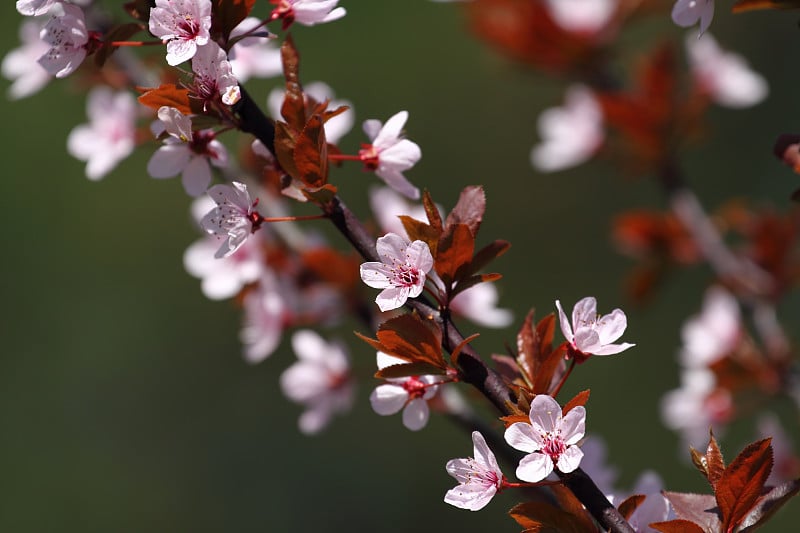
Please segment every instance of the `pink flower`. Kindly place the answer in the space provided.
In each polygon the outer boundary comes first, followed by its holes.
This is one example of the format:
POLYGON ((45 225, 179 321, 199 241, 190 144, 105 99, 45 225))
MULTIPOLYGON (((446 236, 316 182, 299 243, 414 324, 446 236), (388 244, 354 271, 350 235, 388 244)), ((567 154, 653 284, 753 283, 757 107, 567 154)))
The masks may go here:
POLYGON ((383 262, 371 262, 363 263, 360 268, 361 279, 370 287, 385 289, 377 296, 376 301, 381 311, 396 309, 404 305, 408 298, 415 298, 421 294, 426 280, 426 274, 433 268, 433 259, 428 246, 425 242, 417 240, 412 243, 396 234, 390 233, 377 240, 376 251, 383 262))
POLYGON ((164 106, 159 109, 158 116, 169 136, 164 140, 164 144, 154 153, 147 165, 148 174, 157 179, 167 178, 182 174, 182 183, 187 193, 192 196, 198 196, 207 190, 212 178, 209 160, 214 166, 223 167, 227 165, 228 157, 224 145, 217 141, 212 130, 192 131, 191 119, 181 114, 177 109, 164 106))
POLYGON ((403 215, 408 216, 416 220, 427 222, 427 216, 421 203, 412 203, 389 187, 379 186, 370 187, 369 200, 370 206, 377 223, 384 232, 407 236, 405 229, 399 217, 403 215))
POLYGON ((339 0, 269 0, 272 4, 277 6, 273 11, 270 17, 270 20, 282 19, 283 30, 287 28, 294 22, 307 26, 312 26, 321 23, 333 21, 343 17, 346 13, 345 9, 341 7, 336 7, 339 0))
MULTIPOLYGON (((274 44, 273 40, 263 37, 251 36, 237 41, 230 50, 228 60, 235 77, 239 82, 244 83, 252 77, 265 78, 277 76, 282 73, 282 67, 279 48, 274 44)), ((254 17, 246 17, 231 33, 231 40, 261 25, 261 21, 254 17)))
POLYGON ((167 43, 167 51, 166 60, 169 65, 174 66, 190 59, 195 55, 198 46, 202 46, 209 41, 211 24, 211 0, 155 0, 156 7, 150 9, 149 30, 156 37, 167 43))
POLYGON ((59 78, 66 77, 77 69, 86 57, 89 40, 89 33, 86 28, 83 11, 80 7, 69 4, 61 4, 62 13, 58 14, 52 18, 41 31, 40 38, 50 46, 49 50, 38 59, 39 64, 49 73, 59 78))
POLYGON ((51 8, 57 4, 61 0, 16 0, 16 8, 19 13, 26 16, 39 16, 47 14, 51 8))
POLYGON ((348 357, 344 346, 338 343, 327 342, 316 333, 310 330, 299 330, 292 337, 292 347, 299 360, 281 374, 280 384, 284 394, 292 401, 305 405, 306 409, 299 419, 300 430, 305 434, 314 434, 325 428, 334 414, 347 411, 351 408, 353 400, 353 389, 350 377, 348 357))
POLYGON ((704 33, 708 28, 713 18, 714 10, 714 0, 677 0, 673 7, 671 16, 674 23, 682 27, 690 27, 700 21, 700 34, 704 33))
POLYGON ((733 398, 727 389, 717 387, 716 378, 713 372, 705 368, 688 368, 683 370, 681 377, 681 387, 668 392, 662 397, 660 405, 662 421, 667 428, 680 433, 683 441, 697 448, 704 447, 707 441, 709 428, 713 427, 715 434, 720 435, 733 413, 733 398))
POLYGON ((530 418, 531 423, 517 422, 506 429, 504 437, 507 443, 514 448, 529 453, 520 462, 516 471, 517 477, 522 480, 535 483, 544 479, 556 468, 563 473, 573 472, 579 465, 584 454, 576 445, 584 437, 586 412, 584 407, 580 406, 575 407, 562 417, 562 409, 552 397, 541 394, 536 396, 531 403, 530 418))
POLYGON ((719 105, 734 108, 744 108, 758 104, 765 99, 769 91, 767 82, 761 75, 751 70, 746 62, 741 56, 721 49, 711 34, 707 33, 701 38, 694 34, 687 36, 686 43, 689 60, 693 75, 702 89, 719 105))
POLYGON ((605 27, 617 10, 618 0, 546 0, 545 4, 555 23, 566 31, 578 33, 594 33, 605 27))
POLYGON ((243 345, 243 354, 246 361, 253 364, 259 363, 271 355, 279 345, 284 327, 284 320, 287 310, 286 304, 279 290, 280 286, 271 271, 265 271, 256 290, 248 292, 244 299, 244 315, 243 324, 240 334, 240 339, 243 345))
POLYGON ((674 518, 669 502, 662 494, 664 487, 659 475, 651 471, 646 471, 639 477, 633 490, 632 494, 645 496, 645 500, 635 509, 628 520, 636 533, 654 533, 658 531, 648 526, 652 523, 668 521, 674 518))
POLYGON ((40 33, 43 26, 36 20, 25 20, 21 25, 19 31, 21 46, 9 52, 2 60, 2 73, 5 78, 14 81, 8 90, 8 97, 14 100, 26 97, 35 93, 45 86, 52 77, 37 60, 50 49, 49 45, 40 39, 40 33))
POLYGON ((684 345, 681 354, 681 361, 684 366, 693 367, 707 367, 726 355, 735 348, 741 337, 742 329, 739 306, 737 301, 731 294, 721 287, 712 287, 706 293, 701 314, 690 318, 683 326, 681 333, 684 345))
POLYGON ((540 114, 538 121, 538 130, 543 141, 533 148, 530 156, 533 167, 543 172, 557 171, 578 165, 590 159, 602 144, 604 139, 602 111, 591 91, 584 86, 574 85, 567 90, 565 106, 547 109, 540 114))
POLYGON ((513 321, 513 314, 510 310, 497 307, 499 296, 496 286, 491 283, 480 283, 457 294, 451 302, 451 310, 479 325, 495 328, 503 328, 509 326, 513 321))
POLYGON ((217 259, 228 257, 237 251, 249 236, 260 228, 264 218, 254 209, 258 201, 252 202, 245 184, 233 181, 232 185, 215 185, 208 190, 208 195, 217 203, 217 207, 205 215, 201 221, 201 227, 207 232, 225 240, 214 255, 217 259))
POLYGON ((596 299, 592 297, 585 297, 575 304, 572 314, 572 327, 561 306, 560 301, 556 301, 562 333, 573 348, 586 355, 610 355, 619 353, 635 345, 626 343, 620 344, 611 344, 623 334, 627 326, 627 320, 623 311, 616 309, 609 314, 601 317, 596 311, 596 299))
POLYGON ((383 126, 379 120, 368 120, 364 122, 363 128, 372 144, 364 145, 359 152, 359 157, 367 169, 373 171, 388 185, 398 192, 412 199, 419 199, 419 189, 411 184, 402 173, 415 165, 421 159, 421 151, 418 145, 402 137, 402 129, 408 118, 408 111, 402 111, 392 116, 383 126))
POLYGON ((241 99, 241 93, 237 80, 233 75, 231 66, 225 53, 218 44, 212 41, 207 44, 198 47, 196 53, 192 59, 192 69, 195 74, 193 86, 199 98, 204 102, 204 106, 220 98, 224 105, 233 105, 241 99))
POLYGON ((473 457, 448 460, 446 467, 447 472, 458 481, 459 485, 449 490, 444 497, 445 502, 459 508, 477 511, 486 506, 497 492, 503 488, 505 477, 500 469, 496 459, 481 433, 473 431, 472 436, 474 451, 473 457))
POLYGON ((219 243, 217 239, 211 236, 206 236, 192 244, 185 252, 183 258, 184 267, 189 274, 201 280, 201 290, 206 297, 212 300, 220 300, 230 298, 236 295, 248 284, 255 282, 262 276, 264 259, 258 239, 247 239, 235 252, 224 258, 215 258, 215 253, 219 247, 219 243))
POLYGON ((135 143, 136 102, 132 95, 126 92, 114 92, 108 87, 97 87, 89 93, 87 101, 87 113, 90 123, 77 126, 70 133, 67 140, 67 148, 70 154, 80 160, 87 161, 86 174, 89 179, 97 180, 103 177, 122 160, 132 153, 135 143))
MULTIPOLYGON (((373 410, 378 414, 384 416, 391 415, 403 410, 402 418, 404 426, 410 430, 417 431, 425 427, 429 418, 429 409, 427 401, 435 395, 440 380, 439 376, 424 375, 389 379, 386 384, 379 385, 370 396, 370 400, 373 410)), ((404 360, 381 352, 377 352, 377 363, 379 370, 390 366, 408 363, 404 360)))

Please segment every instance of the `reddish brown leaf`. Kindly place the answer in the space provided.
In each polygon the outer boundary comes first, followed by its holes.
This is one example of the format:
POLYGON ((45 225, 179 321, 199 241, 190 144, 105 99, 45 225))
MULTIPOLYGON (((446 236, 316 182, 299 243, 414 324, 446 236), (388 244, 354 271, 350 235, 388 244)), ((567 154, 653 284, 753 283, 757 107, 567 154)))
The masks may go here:
POLYGON ((398 364, 389 366, 382 369, 375 373, 375 377, 381 379, 386 379, 401 378, 413 376, 428 375, 441 375, 446 374, 446 370, 429 364, 424 362, 412 362, 414 363, 398 364))
POLYGON ((521 376, 529 388, 533 388, 534 379, 536 367, 536 357, 537 353, 536 340, 536 333, 533 324, 534 311, 532 309, 526 316, 517 335, 517 354, 516 361, 520 370, 521 376))
POLYGON ((256 0, 217 0, 212 3, 212 18, 213 24, 211 30, 212 34, 221 34, 226 43, 231 32, 234 28, 248 16, 256 0))
POLYGON ((572 409, 579 406, 585 406, 589 398, 590 394, 590 389, 587 389, 580 392, 562 407, 562 415, 565 415, 572 409))
POLYGON ((354 331, 354 334, 360 339, 368 344, 377 351, 385 351, 385 347, 377 340, 366 336, 360 333, 361 332, 354 331))
POLYGON ((451 299, 456 295, 479 283, 488 282, 493 282, 502 279, 502 275, 498 273, 477 274, 464 278, 461 277, 461 272, 458 273, 459 279, 458 283, 451 293, 451 299))
POLYGON ((678 518, 698 524, 704 531, 720 531, 722 526, 719 516, 719 510, 713 495, 707 494, 682 493, 665 491, 662 494, 666 497, 677 514, 678 518))
POLYGON ((434 366, 444 369, 448 366, 442 355, 441 336, 441 330, 434 324, 429 321, 424 321, 412 312, 390 319, 379 326, 377 337, 385 352, 411 362, 426 362, 434 366))
POLYGON ((482 248, 477 252, 470 263, 468 268, 463 273, 464 276, 470 276, 476 273, 488 265, 492 261, 507 252, 511 245, 509 242, 502 240, 496 240, 482 248))
MULTIPOLYGON (((542 533, 584 533, 597 531, 596 527, 586 528, 585 522, 582 518, 571 513, 567 510, 558 508, 546 502, 533 501, 519 504, 509 511, 510 516, 527 530, 542 533)), ((581 508, 580 513, 586 514, 581 508)))
POLYGON ((771 9, 796 9, 800 8, 800 0, 738 0, 732 7, 732 13, 739 13, 756 10, 771 9))
POLYGON ((310 187, 320 187, 327 182, 328 170, 327 144, 322 117, 318 115, 314 115, 309 119, 296 143, 293 156, 298 175, 295 177, 310 187))
POLYGON ((281 47, 281 55, 285 80, 286 91, 281 109, 281 114, 284 119, 291 128, 296 131, 301 131, 304 127, 306 123, 306 115, 304 94, 299 79, 299 55, 294 45, 291 35, 289 33, 281 47))
POLYGON ((671 520, 673 521, 651 523, 649 526, 658 531, 665 533, 705 533, 703 528, 693 522, 686 520, 671 520))
POLYGON ((750 512, 760 496, 765 483, 772 469, 773 463, 773 454, 770 438, 749 445, 737 456, 725 470, 715 486, 715 492, 716 500, 721 513, 724 530, 730 530, 739 524, 750 512))
POLYGON ((424 190, 422 198, 424 208, 430 225, 440 234, 443 232, 443 226, 441 216, 438 209, 433 200, 428 190, 424 190))
POLYGON ((468 226, 474 239, 478 232, 485 210, 486 202, 483 188, 479 186, 468 186, 462 190, 457 204, 449 214, 446 221, 446 227, 461 224, 468 226))
POLYGON ((725 465, 722 453, 712 431, 710 433, 710 438, 705 457, 705 461, 706 469, 708 474, 707 477, 712 486, 714 488, 725 470, 725 465))
POLYGON ((595 523, 581 501, 574 495, 572 491, 562 485, 556 485, 549 488, 555 497, 561 509, 572 515, 580 526, 580 530, 586 532, 597 531, 595 523))
POLYGON ((630 517, 633 513, 646 498, 646 495, 632 495, 619 504, 618 509, 619 511, 626 520, 630 520, 630 517))
POLYGON ((793 480, 774 487, 764 494, 753 509, 742 521, 740 525, 742 532, 752 531, 759 527, 766 521, 791 498, 798 494, 800 490, 800 480, 793 480))
POLYGON ((319 205, 325 205, 331 203, 337 192, 337 188, 329 183, 318 188, 304 189, 301 191, 305 197, 319 205))
POLYGON ((294 130, 286 123, 281 121, 275 121, 275 155, 282 169, 292 178, 300 180, 300 174, 296 166, 294 156, 294 152, 297 140, 294 130))
POLYGON ((140 103, 157 111, 163 106, 175 107, 179 112, 185 115, 189 115, 193 113, 189 96, 189 90, 184 88, 178 88, 176 85, 168 83, 152 89, 138 89, 143 92, 138 98, 140 103))
POLYGON ((448 229, 439 241, 435 258, 435 270, 447 286, 458 279, 457 274, 459 269, 471 261, 474 250, 474 236, 467 224, 448 225, 448 229))
POLYGON ((504 422, 506 429, 510 426, 515 423, 525 423, 530 424, 531 422, 529 415, 521 413, 517 414, 500 417, 500 420, 504 422))
POLYGON ((431 253, 434 257, 437 252, 438 243, 441 233, 431 226, 423 222, 406 215, 401 215, 399 218, 404 227, 408 236, 411 241, 420 240, 428 244, 431 253))
POLYGON ((453 350, 451 354, 451 361, 453 365, 458 366, 458 359, 463 348, 473 340, 480 336, 479 332, 469 336, 460 342, 453 350))
POLYGON ((567 343, 563 343, 554 350, 547 350, 546 355, 541 356, 536 374, 536 378, 533 391, 538 394, 549 394, 553 385, 554 377, 564 361, 567 350, 567 343))

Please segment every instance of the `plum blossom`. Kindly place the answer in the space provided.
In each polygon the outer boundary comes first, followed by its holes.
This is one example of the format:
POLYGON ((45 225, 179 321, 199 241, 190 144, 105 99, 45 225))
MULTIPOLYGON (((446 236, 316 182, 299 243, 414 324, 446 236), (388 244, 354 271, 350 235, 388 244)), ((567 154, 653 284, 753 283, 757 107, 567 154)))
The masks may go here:
POLYGON ((353 389, 349 371, 349 363, 346 351, 341 343, 327 342, 312 330, 300 330, 293 335, 290 343, 299 360, 281 374, 280 383, 283 393, 292 401, 305 405, 306 409, 299 419, 299 429, 305 434, 315 434, 325 428, 334 414, 347 411, 351 408, 353 400, 353 389))
POLYGON ((577 445, 584 435, 586 412, 584 407, 580 406, 575 407, 562 417, 562 409, 552 397, 541 394, 534 397, 531 403, 530 424, 523 422, 516 422, 507 428, 504 435, 506 442, 514 448, 529 453, 520 462, 516 471, 517 477, 522 480, 535 483, 545 479, 555 468, 564 473, 573 472, 579 465, 584 454, 577 445))
POLYGON ((713 372, 705 368, 688 368, 683 371, 681 377, 681 387, 668 392, 661 398, 660 407, 662 421, 667 428, 680 433, 683 441, 697 448, 703 446, 707 440, 709 428, 713 426, 715 434, 720 434, 731 417, 734 409, 733 398, 727 389, 717 387, 716 378, 713 372))
POLYGON ((585 297, 576 303, 572 312, 572 325, 563 310, 559 301, 555 301, 559 314, 560 324, 563 335, 575 350, 587 355, 610 355, 619 353, 635 345, 629 343, 611 344, 623 334, 627 326, 627 319, 625 313, 619 309, 614 309, 610 314, 603 316, 598 315, 596 311, 596 299, 592 297, 585 297))
POLYGON ((659 475, 651 471, 645 471, 638 479, 632 493, 645 496, 645 500, 636 508, 629 518, 628 521, 636 533, 655 533, 658 531, 648 526, 652 523, 668 521, 674 518, 669 501, 661 493, 664 488, 663 483, 659 475))
POLYGON ((411 243, 406 239, 396 234, 390 233, 377 240, 376 250, 382 262, 365 262, 360 267, 360 275, 365 284, 371 287, 385 289, 376 297, 376 302, 381 311, 393 310, 403 306, 408 298, 414 298, 420 295, 425 285, 426 275, 433 267, 433 259, 428 246, 425 242, 417 240, 411 243))
POLYGON ((248 239, 233 253, 226 257, 218 259, 214 257, 219 245, 217 239, 211 236, 206 236, 190 245, 186 250, 183 257, 184 267, 189 274, 201 280, 201 290, 206 297, 212 300, 220 300, 230 298, 236 295, 248 284, 256 282, 263 274, 264 259, 260 244, 257 239, 248 239))
POLYGON ((491 283, 480 283, 457 294, 450 303, 451 311, 464 317, 481 326, 496 328, 503 328, 509 326, 513 321, 513 313, 509 309, 497 308, 499 294, 495 285, 491 283))
POLYGON ((555 23, 566 31, 578 33, 594 33, 606 26, 616 11, 618 4, 618 0, 546 0, 545 4, 555 23))
POLYGON ((402 172, 413 167, 421 159, 421 151, 418 145, 402 136, 402 130, 408 118, 408 111, 401 111, 394 115, 383 126, 379 120, 371 119, 364 122, 363 128, 371 143, 362 146, 359 152, 359 158, 364 164, 366 169, 372 171, 388 185, 398 192, 412 199, 418 199, 420 195, 419 189, 411 184, 405 177, 402 172))
POLYGON ((604 141, 602 109, 589 89, 581 85, 574 85, 568 88, 564 106, 546 109, 539 117, 537 125, 542 142, 533 148, 530 156, 533 167, 543 172, 553 172, 579 165, 592 157, 604 141))
POLYGON ((52 77, 37 60, 50 49, 49 45, 40 39, 40 33, 43 26, 36 20, 24 20, 20 27, 19 34, 21 46, 12 50, 4 57, 0 68, 4 77, 13 81, 8 90, 8 97, 14 100, 23 98, 34 94, 46 85, 52 77))
POLYGON ((279 286, 274 274, 270 271, 266 271, 262 276, 256 290, 247 293, 244 299, 244 313, 243 324, 240 334, 240 339, 243 345, 243 356, 248 363, 255 364, 260 362, 270 356, 279 345, 284 327, 284 319, 287 308, 286 304, 279 290, 279 286))
MULTIPOLYGON (((426 401, 435 396, 441 377, 432 375, 423 375, 400 378, 386 379, 387 383, 377 386, 370 396, 370 402, 374 411, 378 414, 384 416, 391 415, 403 410, 402 418, 404 427, 412 431, 421 430, 426 425, 429 418, 429 407, 426 401)), ((377 365, 379 370, 395 365, 408 363, 404 360, 381 352, 377 352, 377 365)))
MULTIPOLYGON (((346 105, 349 109, 325 122, 324 126, 326 141, 332 144, 338 144, 342 137, 352 129, 355 119, 352 103, 346 100, 336 99, 333 89, 323 82, 317 81, 303 85, 304 94, 309 96, 318 102, 329 100, 328 109, 334 109, 346 105)), ((285 94, 284 89, 274 89, 269 93, 267 104, 273 117, 281 117, 281 109, 285 94)))
POLYGON ((210 130, 192 131, 191 118, 182 114, 175 108, 164 106, 158 110, 158 117, 169 136, 164 140, 164 144, 154 153, 147 165, 148 174, 154 178, 169 178, 181 173, 183 187, 190 196, 198 196, 207 190, 212 178, 209 160, 214 166, 221 167, 227 166, 228 158, 226 149, 215 137, 214 132, 210 130))
POLYGON ((695 25, 699 20, 700 24, 699 31, 701 35, 707 30, 710 25, 713 18, 714 10, 714 0, 677 0, 673 7, 671 15, 673 22, 680 27, 689 27, 695 25))
POLYGON ((192 69, 195 74, 193 85, 195 92, 203 102, 205 107, 219 97, 224 105, 233 105, 241 99, 241 92, 237 80, 233 75, 231 66, 227 59, 227 55, 217 43, 212 41, 207 44, 198 47, 196 53, 192 59, 192 69))
POLYGON ((77 126, 70 133, 67 139, 67 149, 72 156, 87 162, 86 175, 90 180, 97 180, 103 177, 122 160, 132 153, 135 145, 135 123, 137 106, 134 97, 129 92, 115 92, 103 86, 92 89, 87 98, 87 113, 90 123, 77 126))
POLYGON ((235 253, 242 245, 250 234, 258 230, 263 222, 263 217, 254 209, 258 201, 251 201, 246 184, 234 182, 230 185, 222 184, 211 187, 207 193, 218 205, 205 215, 201 221, 201 227, 208 233, 225 239, 214 256, 218 259, 228 257, 235 253))
POLYGON ((166 60, 169 65, 174 66, 190 59, 196 54, 198 46, 205 45, 210 39, 212 0, 155 0, 156 7, 151 8, 149 22, 149 29, 152 34, 167 44, 167 51, 166 60))
POLYGON ((51 8, 59 2, 59 0, 16 0, 16 8, 19 13, 26 16, 39 16, 47 14, 51 8))
POLYGON ((737 54, 721 49, 711 34, 706 33, 701 39, 695 34, 691 34, 686 37, 686 46, 691 70, 701 89, 706 93, 719 105, 732 108, 744 108, 758 104, 765 99, 769 91, 768 85, 764 77, 752 70, 744 59, 737 54))
POLYGON ((406 231, 399 217, 408 216, 419 221, 427 221, 427 216, 421 203, 412 203, 389 187, 375 186, 370 188, 369 195, 369 201, 372 212, 380 228, 387 233, 395 233, 407 237, 406 231))
MULTIPOLYGON (((235 42, 229 53, 228 60, 235 78, 241 83, 247 82, 251 77, 264 78, 279 76, 282 72, 282 67, 279 48, 270 39, 259 36, 249 36, 235 42)), ((262 21, 255 17, 247 17, 232 30, 231 35, 232 40, 260 26, 262 21)), ((272 115, 276 117, 281 115, 272 115)))
POLYGON ((473 430, 472 437, 474 448, 473 457, 454 459, 450 460, 446 465, 447 472, 458 481, 459 485, 447 491, 444 498, 445 502, 456 507, 473 511, 478 511, 487 505, 496 493, 502 489, 505 479, 494 455, 480 432, 473 430))
POLYGON ((686 321, 681 330, 683 346, 680 356, 683 365, 689 367, 707 367, 727 354, 735 348, 741 338, 742 329, 739 305, 735 297, 722 287, 713 287, 706 291, 702 312, 686 321))
POLYGON ((270 20, 274 20, 281 19, 283 30, 287 29, 292 23, 296 22, 302 25, 309 26, 336 20, 345 16, 346 10, 341 7, 336 7, 339 0, 270 0, 271 3, 276 6, 270 16, 270 20))
POLYGON ((87 30, 83 11, 80 7, 70 4, 61 4, 62 12, 51 18, 41 31, 40 36, 41 40, 51 46, 37 61, 48 73, 60 78, 66 77, 77 69, 86 57, 90 36, 87 30))

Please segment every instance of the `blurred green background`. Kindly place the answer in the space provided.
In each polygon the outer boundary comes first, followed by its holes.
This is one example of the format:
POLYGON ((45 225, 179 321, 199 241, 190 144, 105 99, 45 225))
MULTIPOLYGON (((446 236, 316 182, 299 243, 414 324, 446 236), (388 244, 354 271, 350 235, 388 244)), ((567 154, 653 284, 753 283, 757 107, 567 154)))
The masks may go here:
MULTIPOLYGON (((368 404, 375 353, 351 337, 352 323, 323 334, 347 339, 361 382, 353 414, 336 420, 320 437, 303 437, 295 427, 300 408, 281 397, 277 377, 294 359, 286 341, 270 359, 255 367, 243 363, 238 340, 240 313, 231 302, 209 302, 182 268, 182 251, 197 238, 179 180, 152 181, 143 169, 155 144, 141 148, 100 183, 86 180, 82 163, 67 156, 64 139, 72 126, 85 122, 84 95, 60 80, 30 99, 2 102, 4 178, 0 182, 2 238, 2 355, 0 362, 0 531, 249 531, 296 532, 519 531, 505 512, 517 501, 513 493, 503 495, 478 514, 457 510, 441 502, 453 482, 443 469, 446 460, 471 454, 470 438, 439 416, 420 433, 405 431, 398 416, 378 417, 368 404)), ((502 352, 528 308, 551 313, 556 297, 570 305, 584 295, 596 295, 601 312, 622 306, 630 320, 624 340, 637 343, 636 349, 580 367, 570 383, 571 391, 592 388, 587 429, 607 439, 610 460, 620 471, 619 487, 628 488, 643 469, 655 468, 673 491, 706 491, 703 481, 678 451, 677 437, 659 424, 658 402, 664 392, 679 385, 675 357, 682 321, 699 310, 709 270, 697 267, 673 276, 651 305, 637 309, 622 295, 622 278, 632 263, 615 252, 608 237, 612 216, 627 208, 665 205, 656 183, 620 177, 609 165, 593 163, 562 173, 541 176, 530 168, 527 154, 537 140, 536 119, 542 108, 560 104, 565 83, 515 66, 472 37, 460 6, 421 1, 370 2, 342 1, 350 13, 338 22, 293 32, 302 57, 303 81, 323 80, 354 104, 358 123, 370 117, 384 120, 402 108, 411 111, 407 134, 423 148, 424 159, 407 176, 449 209, 463 185, 484 183, 489 203, 481 239, 510 239, 514 248, 495 265, 506 277, 500 283, 503 305, 516 311, 515 327, 501 332, 484 330, 476 345, 481 353, 502 352)), ((722 4, 711 29, 722 45, 741 52, 772 82, 769 101, 748 111, 711 110, 708 141, 685 154, 684 164, 692 184, 709 208, 734 195, 784 210, 798 179, 770 155, 776 133, 800 130, 795 52, 800 51, 799 13, 773 12, 731 16, 722 4)), ((631 58, 656 37, 683 38, 666 16, 645 21, 626 37, 631 58)), ((334 174, 348 203, 366 217, 366 189, 374 181, 354 166, 334 174)), ((751 419, 733 426, 722 443, 729 459, 754 437, 751 419)), ((20 18, 7 2, 0 45, 4 52, 16 46, 20 18)), ((793 501, 767 530, 784 531, 800 519, 800 505, 793 501)), ((789 333, 796 336, 800 305, 795 296, 780 309, 789 333)), ((776 406, 797 444, 800 436, 789 405, 776 406)), ((277 81, 249 83, 248 88, 260 101, 277 81)), ((363 138, 355 129, 342 145, 355 150, 363 138)), ((270 6, 261 1, 256 14, 266 15, 270 6)))

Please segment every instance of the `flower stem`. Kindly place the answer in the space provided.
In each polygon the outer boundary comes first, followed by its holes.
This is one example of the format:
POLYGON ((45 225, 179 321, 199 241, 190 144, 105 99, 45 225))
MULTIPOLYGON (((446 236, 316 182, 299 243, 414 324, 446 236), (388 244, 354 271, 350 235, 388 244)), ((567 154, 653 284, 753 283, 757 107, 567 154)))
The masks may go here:
POLYGON ((558 394, 576 365, 576 359, 573 357, 571 360, 570 364, 555 389, 550 395, 555 398, 558 394))
POLYGON ((112 41, 104 43, 107 45, 117 47, 135 47, 146 46, 163 45, 163 41, 112 41))
POLYGON ((268 223, 271 222, 301 221, 314 220, 318 220, 327 218, 327 215, 323 214, 318 214, 316 215, 293 216, 277 217, 265 217, 261 220, 268 223))

